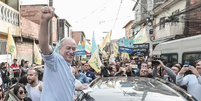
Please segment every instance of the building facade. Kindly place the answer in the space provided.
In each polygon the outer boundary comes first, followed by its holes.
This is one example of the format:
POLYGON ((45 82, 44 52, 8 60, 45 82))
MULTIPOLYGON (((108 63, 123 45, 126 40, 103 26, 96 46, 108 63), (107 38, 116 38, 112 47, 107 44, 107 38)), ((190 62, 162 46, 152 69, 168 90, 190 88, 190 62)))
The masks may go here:
POLYGON ((71 33, 71 37, 75 40, 77 45, 79 44, 79 41, 83 46, 84 44, 84 43, 86 40, 85 33, 82 31, 72 31, 71 33))
POLYGON ((125 28, 125 37, 126 39, 130 39, 133 38, 133 31, 132 27, 134 20, 130 20, 123 28, 125 28))
MULTIPOLYGON (((0 57, 2 61, 5 58, 1 57, 2 56, 8 53, 6 53, 6 49, 7 39, 8 33, 12 34, 12 35, 14 39, 14 41, 17 37, 21 36, 20 29, 20 11, 19 0, 0 0, 0 27, 1 25, 0 29, 0 57)), ((12 61, 12 55, 10 54, 8 54, 10 58, 11 59, 7 62, 11 63, 12 61)), ((7 61, 6 59, 4 62, 7 61)))

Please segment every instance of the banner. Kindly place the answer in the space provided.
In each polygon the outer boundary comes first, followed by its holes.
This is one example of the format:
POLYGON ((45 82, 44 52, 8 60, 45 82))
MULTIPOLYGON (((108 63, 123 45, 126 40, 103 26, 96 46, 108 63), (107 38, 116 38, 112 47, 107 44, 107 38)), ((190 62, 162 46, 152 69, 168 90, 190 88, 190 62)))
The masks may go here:
POLYGON ((86 52, 91 53, 91 51, 92 49, 90 44, 86 41, 85 44, 85 48, 86 52))
POLYGON ((15 59, 17 54, 15 43, 13 38, 11 34, 9 33, 8 32, 7 45, 7 50, 5 50, 9 53, 13 54, 14 56, 15 59))
POLYGON ((133 44, 137 44, 146 43, 147 41, 146 28, 147 27, 145 27, 141 29, 137 34, 133 40, 133 44))
POLYGON ((88 64, 97 72, 100 72, 101 70, 100 66, 103 64, 101 63, 98 51, 98 48, 97 48, 93 55, 91 57, 89 61, 88 60, 88 64))
POLYGON ((146 43, 142 44, 134 44, 134 46, 132 54, 134 56, 148 56, 149 54, 149 43, 146 43))
POLYGON ((42 61, 42 57, 36 44, 35 45, 35 40, 34 42, 34 61, 36 64, 40 64, 41 66, 42 61))
POLYGON ((110 43, 112 31, 111 29, 110 33, 107 34, 104 39, 102 43, 100 44, 99 49, 101 50, 105 47, 107 43, 110 43))
POLYGON ((75 53, 76 57, 78 55, 86 55, 85 46, 86 45, 77 45, 76 51, 75 53))
POLYGON ((119 52, 124 52, 132 54, 130 53, 132 53, 133 45, 133 40, 131 39, 125 39, 121 38, 120 40, 119 38, 119 52))

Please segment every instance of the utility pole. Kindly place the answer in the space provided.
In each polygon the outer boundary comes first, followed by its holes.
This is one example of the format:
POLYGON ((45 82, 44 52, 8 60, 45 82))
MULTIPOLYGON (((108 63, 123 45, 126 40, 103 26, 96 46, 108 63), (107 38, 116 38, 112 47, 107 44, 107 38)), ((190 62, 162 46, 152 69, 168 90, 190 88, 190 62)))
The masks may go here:
MULTIPOLYGON (((52 35, 53 37, 52 28, 52 18, 49 23, 49 31, 50 35, 49 38, 49 44, 52 45, 53 45, 52 35)), ((53 0, 49 0, 49 6, 51 6, 52 8, 53 4, 53 0)), ((54 17, 54 16, 53 15, 53 17, 54 17)))

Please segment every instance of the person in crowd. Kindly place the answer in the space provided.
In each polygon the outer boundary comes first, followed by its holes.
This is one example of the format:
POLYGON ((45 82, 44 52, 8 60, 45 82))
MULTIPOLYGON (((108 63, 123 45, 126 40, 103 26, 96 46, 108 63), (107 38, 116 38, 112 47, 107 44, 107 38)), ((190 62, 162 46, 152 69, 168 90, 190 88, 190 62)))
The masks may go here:
POLYGON ((1 70, 1 75, 3 83, 3 88, 7 88, 9 85, 10 80, 9 77, 10 73, 9 75, 9 65, 7 63, 3 62, 1 64, 0 72, 1 70))
POLYGON ((14 75, 14 77, 19 77, 20 73, 21 73, 21 69, 19 65, 17 65, 17 59, 13 59, 13 63, 10 67, 12 68, 14 75))
POLYGON ((136 62, 136 60, 135 59, 131 59, 130 64, 133 65, 137 65, 136 62))
POLYGON ((175 83, 176 79, 176 76, 180 70, 180 67, 177 65, 175 65, 170 68, 163 64, 164 63, 160 60, 156 60, 160 63, 160 67, 164 70, 166 70, 164 71, 168 74, 167 75, 163 75, 162 79, 163 78, 165 80, 175 83))
POLYGON ((148 77, 149 73, 147 68, 142 68, 141 67, 139 76, 142 77, 148 77))
POLYGON ((5 97, 4 93, 3 88, 4 87, 0 86, 0 101, 5 101, 5 97))
POLYGON ((88 63, 84 63, 84 69, 83 73, 86 75, 89 80, 89 82, 93 81, 96 77, 95 76, 94 72, 93 72, 89 70, 90 68, 89 64, 88 63))
POLYGON ((27 92, 27 96, 31 98, 32 100, 33 101, 40 101, 41 100, 42 88, 43 82, 38 80, 38 72, 34 69, 29 69, 29 71, 27 73, 27 79, 28 83, 25 87, 27 92))
POLYGON ((120 61, 118 59, 116 62, 116 67, 117 71, 119 71, 120 65, 120 61))
POLYGON ((117 74, 117 70, 116 65, 111 65, 112 70, 110 72, 110 76, 120 76, 117 74))
MULTIPOLYGON (((84 83, 81 83, 80 80, 76 79, 75 80, 75 88, 74 101, 80 93, 79 91, 83 90, 88 88, 88 84, 84 83)), ((75 77, 76 72, 78 72, 78 70, 75 66, 72 66, 72 71, 75 77), (76 68, 77 70, 75 70, 76 68)), ((87 77, 86 79, 88 80, 87 77)), ((85 76, 86 76, 86 75, 85 74, 85 76)))
POLYGON ((176 80, 176 84, 180 86, 187 85, 187 92, 192 95, 199 101, 201 101, 200 99, 201 99, 201 75, 200 77, 201 73, 201 59, 199 60, 198 60, 196 64, 196 69, 194 66, 188 65, 190 66, 184 65, 182 68, 178 74, 177 73, 176 80), (193 74, 191 74, 184 76, 184 73, 189 70, 192 71, 193 74))
POLYGON ((148 64, 146 62, 142 62, 141 65, 141 69, 144 68, 148 68, 148 64))
POLYGON ((84 83, 89 84, 89 81, 86 75, 82 73, 80 73, 78 72, 78 68, 76 66, 72 66, 73 70, 74 70, 73 73, 76 79, 79 80, 82 84, 86 84, 84 83))
POLYGON ((131 59, 130 65, 132 69, 132 71, 134 76, 139 76, 139 69, 135 59, 131 59))
POLYGON ((26 97, 26 90, 23 84, 18 83, 18 85, 17 83, 14 87, 13 93, 18 97, 20 101, 32 101, 30 98, 26 97))
POLYGON ((109 77, 110 75, 110 67, 106 65, 103 65, 99 68, 101 68, 101 71, 100 76, 103 77, 109 77))
POLYGON ((21 76, 22 76, 26 75, 29 69, 29 61, 25 61, 24 63, 24 67, 21 67, 21 72, 22 70, 21 76))
POLYGON ((23 59, 21 59, 21 63, 20 66, 19 64, 20 68, 24 67, 24 64, 25 60, 23 59))
POLYGON ((42 59, 43 57, 45 71, 43 77, 43 82, 44 80, 42 95, 41 101, 73 101, 74 92, 75 88, 75 81, 74 76, 71 70, 71 62, 73 61, 75 54, 75 52, 77 45, 74 39, 70 38, 64 38, 60 41, 59 48, 59 53, 56 53, 53 49, 49 44, 48 22, 49 22, 52 17, 53 19, 54 13, 54 8, 46 6, 41 8, 41 18, 40 22, 39 39, 39 44, 42 54, 42 59), (59 84, 61 86, 58 86, 58 82, 59 84))
POLYGON ((20 78, 18 82, 24 85, 25 87, 28 83, 27 78, 27 76, 24 76, 20 77, 20 78))
POLYGON ((37 66, 36 63, 32 63, 30 68, 33 68, 37 66))
POLYGON ((83 63, 80 61, 76 62, 79 64, 77 64, 79 72, 83 72, 83 67, 82 69, 83 63))
POLYGON ((11 68, 16 69, 20 69, 20 67, 21 66, 17 65, 17 59, 13 59, 13 65, 12 63, 11 68))
POLYGON ((130 62, 126 62, 124 66, 126 70, 126 75, 129 76, 133 76, 132 67, 130 66, 130 62))

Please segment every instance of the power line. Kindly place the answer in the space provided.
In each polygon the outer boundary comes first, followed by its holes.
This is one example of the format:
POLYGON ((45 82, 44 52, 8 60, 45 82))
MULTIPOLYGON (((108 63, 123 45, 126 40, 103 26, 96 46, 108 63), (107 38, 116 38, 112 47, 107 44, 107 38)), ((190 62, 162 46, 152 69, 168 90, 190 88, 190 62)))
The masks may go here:
POLYGON ((121 8, 122 0, 121 0, 117 14, 113 27, 114 28, 119 14, 121 8))
MULTIPOLYGON (((172 15, 168 17, 173 18, 182 14, 190 12, 201 7, 201 3, 200 3, 195 6, 183 9, 183 10, 180 11, 182 12, 172 15)), ((161 23, 159 23, 155 25, 154 24, 153 28, 160 26, 161 23)), ((173 19, 173 21, 174 21, 174 20, 173 19)))
MULTIPOLYGON (((116 17, 115 19, 111 19, 107 20, 99 21, 99 24, 112 21, 116 20, 116 17)), ((125 19, 126 18, 131 17, 131 15, 128 16, 119 18, 117 18, 117 20, 121 19, 125 19)))
MULTIPOLYGON (((80 19, 81 20, 79 20, 75 22, 79 22, 79 21, 84 19, 88 17, 88 16, 93 14, 94 13, 100 8, 108 3, 110 0, 106 1, 105 3, 94 10, 89 14, 80 19)), ((100 11, 102 12, 106 7, 105 7, 100 11)))

